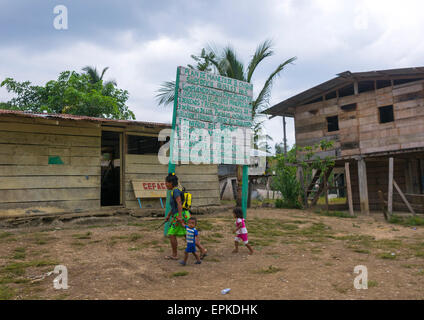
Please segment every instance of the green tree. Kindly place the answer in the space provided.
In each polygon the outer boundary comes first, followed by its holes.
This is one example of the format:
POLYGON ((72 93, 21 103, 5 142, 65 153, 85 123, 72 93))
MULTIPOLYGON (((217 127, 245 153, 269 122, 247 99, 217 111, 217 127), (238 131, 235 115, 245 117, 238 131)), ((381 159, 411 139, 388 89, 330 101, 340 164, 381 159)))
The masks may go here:
POLYGON ((74 71, 65 71, 60 73, 58 79, 49 81, 43 86, 33 86, 29 81, 19 82, 11 78, 5 79, 0 86, 6 88, 8 92, 13 92, 16 96, 6 103, 2 103, 1 107, 9 109, 34 112, 38 113, 43 112, 54 113, 58 114, 63 113, 115 119, 135 119, 134 113, 130 110, 126 104, 128 97, 128 91, 117 88, 113 83, 103 84, 101 77, 99 81, 94 82, 92 76, 86 73, 80 74, 74 71))
POLYGON ((320 170, 320 179, 323 179, 325 174, 334 167, 336 157, 332 156, 318 157, 317 152, 327 151, 333 147, 334 142, 322 140, 320 143, 313 146, 299 147, 295 145, 286 153, 276 154, 274 164, 274 168, 276 175, 273 179, 273 189, 280 191, 282 195, 282 199, 276 204, 282 207, 291 208, 301 208, 306 196, 306 190, 302 190, 301 183, 296 176, 298 166, 303 169, 303 177, 302 185, 309 185, 313 178, 312 174, 313 170, 320 170))

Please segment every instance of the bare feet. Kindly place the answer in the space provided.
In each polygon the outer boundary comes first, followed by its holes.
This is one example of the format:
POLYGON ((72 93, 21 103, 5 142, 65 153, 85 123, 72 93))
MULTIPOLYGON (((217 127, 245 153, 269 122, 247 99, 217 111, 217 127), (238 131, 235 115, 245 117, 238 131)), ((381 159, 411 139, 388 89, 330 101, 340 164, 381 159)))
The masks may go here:
POLYGON ((233 254, 238 253, 238 250, 233 250, 232 252, 233 254))
POLYGON ((178 260, 178 257, 170 256, 166 256, 165 259, 170 260, 178 260))

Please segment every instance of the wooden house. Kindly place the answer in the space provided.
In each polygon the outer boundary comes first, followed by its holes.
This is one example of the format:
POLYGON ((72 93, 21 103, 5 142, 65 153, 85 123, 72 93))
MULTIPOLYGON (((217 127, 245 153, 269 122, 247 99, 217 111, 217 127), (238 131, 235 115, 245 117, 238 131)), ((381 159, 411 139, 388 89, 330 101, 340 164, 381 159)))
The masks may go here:
MULTIPOLYGON (((334 140, 334 148, 320 155, 333 155, 336 160, 336 167, 345 167, 349 163, 354 207, 368 213, 370 209, 379 209, 381 204, 378 192, 382 191, 384 195, 389 201, 390 208, 392 189, 391 181, 395 180, 395 192, 399 188, 417 211, 424 211, 424 67, 362 72, 341 72, 337 77, 303 92, 277 104, 265 111, 268 115, 294 117, 296 145, 301 146, 310 146, 322 140, 334 140), (394 167, 389 166, 390 158, 394 159, 394 167)), ((394 192, 393 210, 405 210, 406 206, 399 193, 394 192)))
MULTIPOLYGON (((158 151, 164 142, 158 141, 158 134, 163 129, 170 129, 170 125, 138 121, 116 120, 59 114, 36 114, 5 110, 0 110, 0 216, 23 215, 38 213, 67 212, 77 212, 111 207, 138 208, 141 204, 143 208, 162 208, 159 199, 143 199, 139 203, 135 197, 132 183, 134 180, 163 182, 169 168, 158 161, 158 151)), ((217 165, 177 165, 176 172, 182 185, 193 194, 193 207, 216 205, 220 204, 217 165)))

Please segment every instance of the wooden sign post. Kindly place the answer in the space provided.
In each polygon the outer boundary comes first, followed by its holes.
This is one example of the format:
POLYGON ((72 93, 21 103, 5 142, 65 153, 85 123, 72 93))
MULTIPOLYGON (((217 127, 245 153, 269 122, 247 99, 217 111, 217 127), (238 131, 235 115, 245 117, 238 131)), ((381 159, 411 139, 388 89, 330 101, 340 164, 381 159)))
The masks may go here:
MULTIPOLYGON (((175 172, 176 163, 189 164, 234 164, 243 166, 242 191, 242 209, 246 217, 248 191, 248 166, 250 162, 250 153, 252 134, 252 109, 251 105, 253 92, 253 87, 250 83, 214 74, 178 66, 177 70, 174 103, 168 172, 175 172)), ((167 194, 166 215, 170 210, 170 192, 167 194)), ((166 236, 170 223, 166 223, 164 232, 166 236)))

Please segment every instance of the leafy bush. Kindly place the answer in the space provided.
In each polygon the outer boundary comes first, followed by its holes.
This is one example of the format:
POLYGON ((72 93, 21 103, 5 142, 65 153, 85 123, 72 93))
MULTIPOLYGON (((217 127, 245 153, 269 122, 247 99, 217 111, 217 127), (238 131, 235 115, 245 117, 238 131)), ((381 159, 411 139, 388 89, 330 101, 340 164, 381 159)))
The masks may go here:
POLYGON ((292 165, 293 161, 296 157, 296 148, 292 148, 286 155, 278 155, 275 170, 276 175, 272 181, 272 188, 281 192, 282 199, 277 199, 276 204, 276 208, 302 208, 301 198, 302 192, 300 184, 296 176, 297 167, 292 165))

